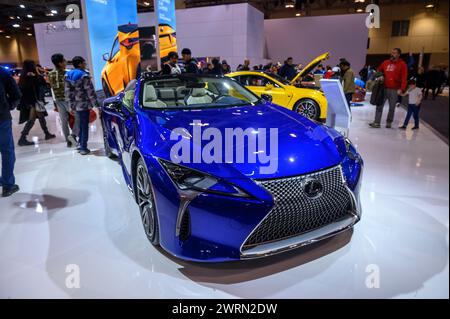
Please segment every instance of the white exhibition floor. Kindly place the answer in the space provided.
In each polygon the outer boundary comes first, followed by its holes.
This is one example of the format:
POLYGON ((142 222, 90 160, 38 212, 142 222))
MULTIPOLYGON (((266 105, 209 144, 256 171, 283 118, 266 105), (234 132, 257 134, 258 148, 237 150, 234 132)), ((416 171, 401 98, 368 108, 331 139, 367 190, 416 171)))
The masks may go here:
MULTIPOLYGON (((365 174, 362 192, 363 216, 353 231, 315 245, 281 255, 259 260, 221 264, 197 264, 180 261, 151 246, 145 237, 138 211, 124 183, 119 165, 104 156, 99 122, 91 127, 90 147, 94 154, 84 157, 67 148, 58 130, 58 138, 47 143, 37 122, 32 132, 39 140, 36 146, 17 148, 16 179, 22 191, 7 199, 0 198, 0 298, 252 298, 449 298, 449 147, 424 126, 417 132, 394 129, 369 129, 367 125, 373 118, 374 106, 353 108, 354 116, 350 136, 365 159, 365 174), (73 269, 72 264, 79 268, 80 288, 67 288, 73 269), (365 281, 376 282, 369 280, 379 273, 379 288, 368 288, 365 281)), ((57 131, 57 118, 52 110, 48 119, 53 132, 57 131)), ((398 108, 395 125, 404 118, 405 110, 398 108)), ((16 142, 20 130, 15 119, 15 134, 16 142)))

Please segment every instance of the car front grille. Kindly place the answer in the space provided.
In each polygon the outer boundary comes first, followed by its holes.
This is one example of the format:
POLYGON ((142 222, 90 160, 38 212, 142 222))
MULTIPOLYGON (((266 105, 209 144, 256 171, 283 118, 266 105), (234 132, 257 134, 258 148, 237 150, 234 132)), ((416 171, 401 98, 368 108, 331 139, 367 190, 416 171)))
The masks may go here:
POLYGON ((348 216, 352 207, 352 199, 343 179, 342 171, 340 165, 333 168, 306 175, 280 179, 266 180, 260 180, 256 182, 272 194, 275 204, 271 211, 259 225, 255 228, 242 247, 242 252, 255 246, 285 239, 305 233, 322 227, 344 218, 348 216), (303 188, 303 183, 309 179, 313 179, 319 181, 323 187, 322 195, 316 198, 312 198, 308 197, 303 188))

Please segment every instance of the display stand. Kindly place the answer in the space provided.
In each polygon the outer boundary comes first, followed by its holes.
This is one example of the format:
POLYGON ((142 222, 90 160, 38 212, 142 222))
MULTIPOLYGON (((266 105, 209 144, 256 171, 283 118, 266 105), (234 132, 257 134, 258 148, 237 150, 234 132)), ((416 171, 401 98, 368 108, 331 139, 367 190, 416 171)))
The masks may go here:
POLYGON ((346 99, 343 90, 342 86, 339 80, 335 79, 322 79, 320 81, 322 89, 327 99, 328 103, 327 117, 326 124, 331 127, 335 129, 341 133, 348 138, 351 119, 351 113, 348 107, 346 99))

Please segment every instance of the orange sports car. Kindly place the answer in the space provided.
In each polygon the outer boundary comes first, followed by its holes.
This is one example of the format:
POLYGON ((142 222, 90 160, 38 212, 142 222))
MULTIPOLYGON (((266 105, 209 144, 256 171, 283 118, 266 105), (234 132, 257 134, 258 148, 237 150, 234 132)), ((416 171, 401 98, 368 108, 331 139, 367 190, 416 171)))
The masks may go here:
POLYGON ((115 95, 124 90, 127 84, 136 77, 140 61, 139 33, 137 24, 129 24, 125 25, 119 26, 117 35, 113 43, 110 53, 104 53, 103 58, 106 62, 101 74, 103 91, 107 97, 115 95))
POLYGON ((175 31, 170 25, 166 24, 160 24, 159 27, 159 39, 160 57, 163 62, 166 57, 167 57, 169 53, 173 51, 177 53, 177 44, 176 33, 175 31))

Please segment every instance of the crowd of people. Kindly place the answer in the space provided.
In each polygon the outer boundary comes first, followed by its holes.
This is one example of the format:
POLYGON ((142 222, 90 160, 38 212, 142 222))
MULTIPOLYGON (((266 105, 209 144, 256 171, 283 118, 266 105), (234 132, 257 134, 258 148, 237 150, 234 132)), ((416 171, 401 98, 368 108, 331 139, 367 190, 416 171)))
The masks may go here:
POLYGON ((374 71, 369 67, 363 68, 360 73, 361 77, 367 77, 367 83, 372 82, 370 86, 372 91, 371 103, 376 105, 375 121, 369 124, 371 128, 380 128, 383 110, 385 102, 388 101, 389 108, 386 123, 386 128, 392 128, 396 108, 404 103, 408 110, 406 119, 400 129, 406 129, 412 115, 414 115, 415 123, 413 130, 419 129, 419 117, 422 101, 428 98, 431 89, 434 101, 438 93, 441 93, 445 85, 448 85, 448 76, 444 67, 432 67, 427 73, 423 67, 416 68, 412 54, 409 54, 408 61, 405 62, 401 57, 402 52, 400 48, 394 48, 391 53, 390 58, 386 60, 374 71))
MULTIPOLYGON (((25 123, 17 145, 25 147, 35 144, 26 138, 38 119, 46 140, 57 137, 48 130, 46 119, 48 115, 46 108, 45 91, 47 84, 44 78, 41 67, 30 60, 25 60, 23 64, 23 68, 17 84, 11 73, 0 67, 0 150, 2 158, 2 171, 0 179, 0 186, 2 186, 2 196, 7 197, 18 191, 20 187, 16 184, 14 175, 15 155, 11 111, 17 108, 20 112, 19 124, 25 123)), ((78 55, 72 59, 73 70, 66 71, 66 61, 63 55, 58 53, 51 56, 55 68, 48 75, 54 102, 60 116, 63 134, 67 143, 67 147, 75 147, 81 155, 88 155, 90 151, 87 146, 89 135, 89 117, 91 109, 98 106, 98 101, 92 80, 86 69, 86 60, 78 55), (69 128, 69 116, 75 117, 73 128, 69 128)))
MULTIPOLYGON (((13 174, 15 159, 11 111, 17 108, 20 112, 19 123, 24 125, 17 145, 24 147, 35 144, 27 138, 37 119, 47 141, 57 137, 49 131, 46 121, 47 112, 46 108, 44 70, 32 60, 26 60, 17 83, 8 71, 0 67, 0 148, 2 159, 2 169, 0 184, 3 188, 2 196, 7 197, 19 190, 13 174)), ((431 90, 433 100, 440 93, 444 84, 448 84, 448 77, 444 68, 432 68, 426 72, 422 66, 415 70, 411 54, 407 62, 401 59, 401 50, 395 47, 392 51, 389 59, 385 61, 376 69, 366 65, 358 74, 372 91, 371 103, 376 105, 375 118, 369 125, 373 128, 380 128, 385 102, 389 104, 386 124, 386 128, 392 128, 396 109, 402 101, 406 101, 408 112, 400 129, 406 129, 412 116, 415 121, 414 130, 419 129, 419 117, 422 100, 427 98, 431 90)), ((72 59, 73 70, 67 71, 67 61, 62 54, 56 53, 51 58, 55 68, 48 74, 53 100, 61 121, 62 132, 69 148, 75 147, 81 155, 89 154, 88 144, 89 134, 89 120, 91 109, 98 106, 98 99, 84 58, 77 56, 72 59), (71 117, 75 120, 72 128, 69 123, 71 117)), ((180 66, 177 52, 170 52, 167 60, 162 66, 161 74, 179 74, 183 73, 198 74, 225 75, 231 72, 231 67, 226 60, 213 59, 209 62, 195 60, 190 49, 184 48, 181 53, 183 62, 180 66)), ((337 66, 333 67, 320 64, 313 70, 311 76, 319 74, 328 79, 340 79, 349 109, 356 89, 354 72, 349 61, 342 58, 337 66)), ((288 57, 284 63, 272 63, 252 66, 248 58, 235 71, 261 71, 273 73, 291 82, 304 67, 300 64, 294 64, 292 57, 288 57)))

